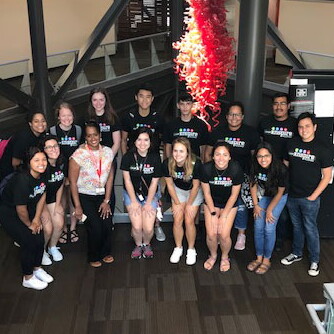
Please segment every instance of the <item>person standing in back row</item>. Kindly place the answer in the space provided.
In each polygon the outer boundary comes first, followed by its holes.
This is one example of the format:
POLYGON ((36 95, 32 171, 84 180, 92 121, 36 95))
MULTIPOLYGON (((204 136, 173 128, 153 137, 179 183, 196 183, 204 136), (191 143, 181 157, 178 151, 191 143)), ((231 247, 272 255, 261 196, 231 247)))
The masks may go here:
MULTIPOLYGON (((127 152, 129 148, 134 148, 134 143, 136 139, 134 135, 139 128, 144 127, 150 129, 152 133, 151 151, 158 153, 160 148, 162 128, 163 121, 160 113, 151 107, 154 99, 154 92, 152 87, 148 84, 144 84, 139 86, 135 94, 135 99, 137 102, 137 106, 124 114, 121 121, 122 125, 121 142, 121 149, 123 156, 127 152)), ((158 219, 156 219, 154 230, 154 232, 158 241, 165 241, 166 237, 158 219)), ((159 184, 158 195, 159 201, 161 197, 160 185, 159 184)))
POLYGON ((317 140, 315 134, 317 127, 314 114, 304 112, 298 118, 298 130, 300 137, 296 137, 288 143, 287 150, 287 154, 284 161, 289 167, 289 171, 290 189, 287 204, 293 227, 293 236, 292 253, 281 260, 281 264, 289 265, 302 259, 305 237, 309 253, 310 266, 308 272, 309 276, 315 276, 319 275, 320 245, 319 232, 317 226, 317 218, 320 206, 320 196, 327 186, 331 179, 333 159, 330 150, 328 149, 317 140))

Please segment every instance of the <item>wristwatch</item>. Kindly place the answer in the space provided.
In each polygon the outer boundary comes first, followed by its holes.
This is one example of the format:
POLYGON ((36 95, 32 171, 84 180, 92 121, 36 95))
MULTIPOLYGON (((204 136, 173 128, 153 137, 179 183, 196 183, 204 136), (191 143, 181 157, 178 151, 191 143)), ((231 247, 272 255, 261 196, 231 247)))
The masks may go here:
POLYGON ((212 214, 210 215, 215 216, 216 215, 216 211, 214 211, 210 213, 212 214))

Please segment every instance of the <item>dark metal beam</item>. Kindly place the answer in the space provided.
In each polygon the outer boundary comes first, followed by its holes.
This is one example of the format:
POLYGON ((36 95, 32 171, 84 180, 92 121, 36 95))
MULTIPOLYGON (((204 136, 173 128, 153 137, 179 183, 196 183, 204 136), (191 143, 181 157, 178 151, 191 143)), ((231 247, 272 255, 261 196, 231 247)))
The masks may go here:
POLYGON ((255 126, 262 108, 262 90, 264 73, 265 55, 265 43, 267 23, 268 6, 269 0, 240 0, 240 7, 239 30, 238 46, 237 69, 237 73, 235 91, 235 98, 243 103, 245 107, 245 123, 255 126))
POLYGON ((289 61, 294 68, 299 69, 305 69, 305 67, 300 56, 299 55, 291 46, 288 46, 288 43, 284 40, 283 36, 279 31, 272 21, 268 18, 267 27, 267 33, 270 38, 273 42, 274 44, 288 61, 289 61))
POLYGON ((11 85, 6 81, 2 79, 0 79, 0 91, 1 95, 5 97, 9 100, 29 110, 33 110, 37 105, 37 101, 29 95, 26 94, 15 87, 11 85))
POLYGON ((72 84, 73 84, 77 77, 84 68, 97 48, 127 4, 128 4, 129 0, 115 0, 97 25, 92 33, 89 37, 87 43, 79 51, 76 65, 74 67, 75 59, 70 63, 59 80, 56 85, 59 89, 55 95, 53 99, 53 103, 55 103, 59 100, 62 99, 72 84))
POLYGON ((40 109, 44 113, 49 124, 52 124, 53 120, 54 120, 51 103, 51 97, 52 89, 49 83, 47 60, 44 24, 42 0, 27 0, 28 8, 29 21, 31 45, 33 62, 35 86, 33 94, 36 98, 40 109))

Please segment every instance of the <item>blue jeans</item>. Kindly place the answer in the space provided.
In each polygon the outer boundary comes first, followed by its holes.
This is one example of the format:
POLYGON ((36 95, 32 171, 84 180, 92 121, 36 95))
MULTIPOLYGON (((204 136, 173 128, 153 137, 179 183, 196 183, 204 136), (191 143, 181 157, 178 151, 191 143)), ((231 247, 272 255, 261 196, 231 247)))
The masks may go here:
POLYGON ((245 229, 247 228, 248 216, 248 209, 244 203, 240 196, 239 196, 237 200, 236 204, 238 207, 237 213, 234 222, 234 227, 237 229, 245 229))
MULTIPOLYGON (((255 219, 254 224, 254 235, 256 254, 258 256, 262 256, 270 260, 276 239, 276 226, 280 215, 287 201, 287 194, 284 194, 273 210, 273 215, 275 218, 275 222, 271 223, 266 222, 266 212, 261 210, 261 215, 255 219)), ((263 196, 258 204, 262 209, 266 210, 272 200, 272 197, 263 196)))
POLYGON ((320 206, 320 196, 315 201, 311 201, 305 198, 293 198, 289 197, 287 204, 291 219, 293 227, 293 238, 292 253, 298 256, 302 256, 303 252, 305 237, 306 237, 307 244, 309 255, 310 262, 314 262, 319 263, 320 253, 320 245, 319 234, 317 224, 317 218, 320 206))

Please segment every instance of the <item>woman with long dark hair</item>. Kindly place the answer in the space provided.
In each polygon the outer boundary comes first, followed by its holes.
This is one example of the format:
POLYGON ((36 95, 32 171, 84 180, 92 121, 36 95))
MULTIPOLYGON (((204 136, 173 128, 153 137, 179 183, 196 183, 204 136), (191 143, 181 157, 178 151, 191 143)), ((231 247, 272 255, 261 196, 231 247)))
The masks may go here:
POLYGON ((157 192, 158 188, 158 182, 161 175, 161 163, 159 154, 151 151, 152 139, 152 133, 150 129, 142 127, 134 132, 134 145, 123 157, 120 168, 123 170, 124 188, 123 197, 125 205, 127 209, 132 226, 132 235, 136 245, 131 254, 132 259, 149 258, 153 258, 153 251, 150 243, 153 235, 154 224, 159 200, 157 192))
POLYGON ((205 202, 204 208, 206 232, 207 232, 207 245, 211 254, 204 264, 204 268, 208 271, 212 269, 217 259, 218 244, 220 245, 221 251, 220 272, 227 272, 230 268, 229 252, 231 248, 231 231, 237 211, 237 206, 236 202, 238 197, 243 179, 243 173, 240 165, 236 162, 231 160, 231 145, 226 142, 218 142, 213 147, 212 156, 213 160, 204 164, 203 166, 201 178, 205 202))
POLYGON ((175 139, 172 143, 171 152, 171 156, 163 162, 163 176, 165 177, 167 188, 172 200, 172 208, 174 221, 173 224, 173 231, 175 247, 170 258, 170 263, 178 263, 183 253, 182 243, 184 234, 183 221, 185 224, 185 231, 188 247, 186 261, 186 265, 192 265, 196 263, 196 258, 197 254, 195 248, 196 231, 195 224, 195 218, 198 212, 199 207, 203 201, 203 194, 200 185, 200 171, 201 163, 199 159, 192 153, 190 143, 188 138, 180 137, 175 139))
POLYGON ((46 171, 46 180, 47 184, 46 203, 42 215, 42 219, 45 243, 45 248, 48 247, 48 253, 44 250, 42 265, 50 265, 52 262, 49 256, 50 254, 55 262, 63 260, 63 256, 57 247, 57 243, 63 230, 64 224, 64 211, 62 203, 62 197, 63 193, 65 176, 64 173, 64 166, 57 137, 52 135, 47 135, 41 142, 40 146, 44 151, 48 160, 48 165, 46 171))
POLYGON ((257 258, 248 264, 247 269, 258 274, 263 274, 267 272, 271 265, 270 261, 276 238, 276 226, 280 215, 287 201, 287 196, 288 174, 287 169, 280 160, 277 159, 270 144, 263 141, 257 148, 253 156, 250 175, 251 185, 251 193, 254 205, 254 232, 255 246, 257 258))
POLYGON ((22 284, 24 287, 41 290, 47 287, 49 283, 53 281, 53 277, 45 272, 41 267, 44 247, 44 236, 42 231, 41 214, 45 203, 46 193, 46 181, 43 174, 47 166, 47 159, 45 153, 40 149, 36 147, 31 147, 28 151, 27 157, 28 165, 28 171, 18 173, 10 178, 2 193, 0 209, 1 224, 4 229, 20 246, 20 257, 23 276, 23 280, 22 284))
POLYGON ((81 145, 73 154, 70 159, 69 170, 69 176, 71 191, 75 208, 74 214, 77 219, 83 221, 87 229, 88 247, 88 261, 92 267, 100 267, 103 263, 111 263, 115 260, 111 255, 111 245, 112 227, 111 216, 112 214, 110 206, 112 182, 112 163, 114 156, 113 151, 108 147, 100 144, 101 135, 99 125, 92 121, 85 124, 84 131, 86 143, 81 145))

